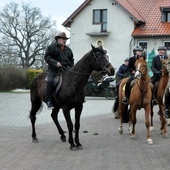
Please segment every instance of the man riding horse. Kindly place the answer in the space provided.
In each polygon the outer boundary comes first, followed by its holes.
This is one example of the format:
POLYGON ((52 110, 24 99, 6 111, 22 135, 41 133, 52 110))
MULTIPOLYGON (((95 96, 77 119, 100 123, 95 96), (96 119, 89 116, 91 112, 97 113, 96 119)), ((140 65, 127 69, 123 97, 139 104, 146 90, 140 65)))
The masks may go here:
POLYGON ((46 96, 46 100, 45 100, 48 109, 53 109, 52 97, 53 89, 53 81, 57 74, 62 72, 64 68, 69 68, 74 66, 74 60, 72 50, 67 46, 66 45, 66 40, 70 38, 67 38, 65 33, 64 32, 60 32, 55 38, 56 41, 47 47, 45 54, 45 60, 47 64, 48 62, 48 74, 47 79, 46 96))
POLYGON ((153 92, 153 97, 152 104, 155 105, 159 103, 157 102, 155 94, 156 94, 156 82, 159 81, 162 74, 161 69, 162 71, 162 62, 161 62, 162 60, 167 58, 166 53, 166 49, 165 47, 161 45, 161 46, 158 47, 158 55, 157 55, 153 58, 152 63, 151 69, 153 73, 153 78, 152 76, 151 81, 154 87, 153 92))

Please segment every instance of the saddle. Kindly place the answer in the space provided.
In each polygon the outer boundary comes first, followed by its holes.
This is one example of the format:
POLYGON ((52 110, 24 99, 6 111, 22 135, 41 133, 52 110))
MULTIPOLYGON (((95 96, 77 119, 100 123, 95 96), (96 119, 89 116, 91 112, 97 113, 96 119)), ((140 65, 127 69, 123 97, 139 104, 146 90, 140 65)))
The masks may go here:
MULTIPOLYGON (((133 90, 133 87, 136 81, 136 79, 135 79, 131 81, 130 85, 130 89, 133 90)), ((125 91, 126 83, 125 83, 123 87, 123 91, 125 91)))
MULTIPOLYGON (((56 94, 59 90, 61 86, 62 80, 62 73, 58 73, 54 79, 53 82, 53 92, 55 89, 56 92, 56 94)), ((46 75, 45 80, 47 83, 47 77, 46 75)))

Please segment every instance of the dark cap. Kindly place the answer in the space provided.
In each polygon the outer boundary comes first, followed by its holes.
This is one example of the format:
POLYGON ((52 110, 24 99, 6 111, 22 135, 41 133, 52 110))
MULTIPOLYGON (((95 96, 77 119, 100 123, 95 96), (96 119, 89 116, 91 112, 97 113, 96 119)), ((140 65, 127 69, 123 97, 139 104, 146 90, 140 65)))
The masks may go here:
POLYGON ((62 32, 60 33, 56 36, 55 37, 56 41, 58 38, 69 39, 66 35, 65 32, 62 32))
POLYGON ((161 45, 161 46, 158 47, 158 51, 161 50, 165 50, 166 52, 166 47, 161 45))
POLYGON ((127 58, 123 61, 128 61, 129 63, 129 58, 127 58))

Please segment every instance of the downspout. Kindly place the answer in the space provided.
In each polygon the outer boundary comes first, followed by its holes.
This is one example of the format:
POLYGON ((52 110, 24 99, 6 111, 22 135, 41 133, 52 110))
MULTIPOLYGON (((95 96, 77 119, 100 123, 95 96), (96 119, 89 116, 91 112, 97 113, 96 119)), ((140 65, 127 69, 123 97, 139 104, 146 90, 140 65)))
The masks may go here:
POLYGON ((132 44, 132 41, 135 39, 132 37, 129 43, 129 57, 131 57, 132 44))

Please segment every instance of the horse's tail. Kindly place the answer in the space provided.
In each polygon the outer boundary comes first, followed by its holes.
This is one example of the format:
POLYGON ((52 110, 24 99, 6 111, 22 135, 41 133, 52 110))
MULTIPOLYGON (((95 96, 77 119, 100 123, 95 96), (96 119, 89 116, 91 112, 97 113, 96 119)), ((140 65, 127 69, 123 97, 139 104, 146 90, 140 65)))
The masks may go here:
POLYGON ((42 110, 42 100, 39 95, 38 92, 38 80, 42 77, 38 75, 38 76, 35 77, 31 85, 30 93, 31 107, 30 116, 32 115, 36 115, 36 113, 40 113, 42 110))

